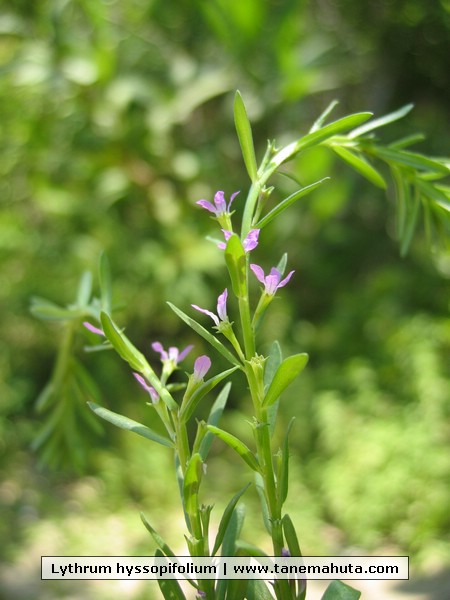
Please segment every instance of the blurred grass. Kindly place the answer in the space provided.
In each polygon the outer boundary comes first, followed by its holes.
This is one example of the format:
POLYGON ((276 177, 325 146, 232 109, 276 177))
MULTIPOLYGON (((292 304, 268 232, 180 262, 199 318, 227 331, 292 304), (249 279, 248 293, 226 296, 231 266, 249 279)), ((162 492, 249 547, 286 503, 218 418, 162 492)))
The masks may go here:
MULTIPOLYGON (((112 266, 114 297, 119 316, 132 340, 150 356, 151 340, 182 346, 195 341, 198 354, 208 352, 164 305, 167 299, 181 306, 213 306, 224 281, 219 252, 205 237, 214 227, 194 206, 198 198, 211 198, 218 188, 230 193, 248 186, 232 122, 232 92, 239 87, 244 93, 260 158, 268 136, 282 143, 303 132, 335 95, 342 100, 343 109, 387 111, 412 100, 417 106, 409 121, 393 126, 392 137, 419 129, 431 135, 426 147, 437 154, 447 151, 448 63, 445 40, 450 30, 448 5, 409 0, 381 4, 367 0, 349 10, 348 2, 184 2, 134 1, 130 3, 49 0, 39 3, 5 1, 0 16, 0 105, 3 117, 0 138, 0 327, 0 420, 1 518, 3 595, 31 597, 10 574, 22 572, 28 556, 45 554, 148 553, 154 549, 137 516, 140 510, 177 545, 181 520, 167 453, 105 425, 103 436, 93 439, 82 476, 68 466, 55 472, 39 469, 30 445, 43 419, 36 415, 33 403, 49 378, 62 331, 58 324, 38 322, 28 312, 30 296, 42 296, 63 305, 72 301, 82 271, 95 271, 99 253, 106 249, 112 266)), ((324 151, 312 151, 293 167, 303 184, 330 174, 333 180, 267 231, 265 242, 258 250, 258 262, 271 267, 287 249, 295 277, 272 307, 259 336, 263 351, 276 330, 286 352, 308 351, 311 361, 297 386, 286 395, 280 427, 295 415, 290 511, 300 525, 304 547, 310 554, 332 552, 340 546, 356 545, 373 552, 386 545, 412 554, 417 565, 449 560, 447 507, 449 502, 448 293, 449 264, 446 252, 432 254, 419 236, 406 259, 400 261, 394 235, 393 210, 379 191, 369 188, 324 151)), ((143 400, 125 366, 112 355, 84 355, 82 334, 75 344, 76 354, 95 379, 108 406, 134 418, 145 418, 143 400)), ((209 466, 206 488, 220 508, 247 476, 219 443, 209 466)), ((246 391, 235 376, 229 426, 245 435, 246 391)), ((144 597, 143 590, 104 590, 87 583, 82 598, 144 597)), ((261 530, 253 491, 248 492, 247 538, 261 530)), ((46 582, 36 598, 77 597, 77 591, 46 582)), ((279 177, 280 192, 292 192, 290 180, 279 177)), ((28 582, 38 575, 33 562, 28 582)))

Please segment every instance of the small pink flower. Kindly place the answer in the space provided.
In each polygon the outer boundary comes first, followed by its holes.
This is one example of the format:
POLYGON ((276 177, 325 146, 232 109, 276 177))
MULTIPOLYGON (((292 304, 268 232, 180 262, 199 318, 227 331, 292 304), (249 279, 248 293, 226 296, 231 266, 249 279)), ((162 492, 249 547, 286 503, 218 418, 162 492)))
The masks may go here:
POLYGON ((228 292, 226 288, 223 293, 218 297, 217 306, 217 315, 206 309, 203 309, 193 303, 192 306, 193 308, 211 317, 217 327, 220 325, 220 322, 228 322, 227 309, 227 302, 228 292))
POLYGON ((278 289, 278 288, 283 287, 287 284, 295 271, 291 271, 287 276, 287 277, 281 280, 281 274, 276 268, 272 268, 269 275, 265 276, 263 269, 259 266, 255 264, 250 264, 250 267, 255 275, 259 281, 265 285, 265 292, 269 295, 274 295, 278 289))
POLYGON ((236 192, 231 195, 230 200, 227 207, 223 191, 219 191, 215 194, 214 201, 214 205, 210 202, 206 200, 200 200, 196 203, 213 214, 217 217, 224 215, 230 215, 230 208, 233 201, 239 192, 236 192))
MULTIPOLYGON (((248 234, 244 240, 242 244, 245 252, 249 252, 257 247, 260 229, 252 229, 248 234)), ((222 229, 225 238, 225 242, 221 242, 217 245, 219 249, 224 250, 226 249, 226 243, 230 238, 234 234, 230 231, 222 229)))
POLYGON ((84 322, 83 324, 85 328, 94 333, 102 336, 105 337, 105 333, 100 329, 88 322, 84 322))
POLYGON ((150 396, 152 404, 156 404, 159 400, 159 396, 155 389, 147 383, 147 382, 144 378, 144 377, 139 374, 134 372, 133 374, 134 376, 141 386, 150 396))
POLYGON ((204 354, 196 359, 194 366, 194 370, 193 377, 196 382, 202 381, 204 377, 209 370, 211 366, 211 361, 209 357, 204 354))
POLYGON ((152 349, 160 354, 162 362, 170 361, 176 367, 180 361, 181 362, 193 348, 193 345, 188 345, 181 353, 177 347, 169 347, 168 351, 165 350, 160 342, 157 341, 152 343, 152 349))

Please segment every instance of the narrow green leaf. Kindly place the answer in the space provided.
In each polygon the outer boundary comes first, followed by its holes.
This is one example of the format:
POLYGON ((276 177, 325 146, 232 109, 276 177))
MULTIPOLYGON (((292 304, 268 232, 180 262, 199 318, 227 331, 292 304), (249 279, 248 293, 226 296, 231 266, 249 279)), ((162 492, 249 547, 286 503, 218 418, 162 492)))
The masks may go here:
POLYGON ((316 120, 311 128, 309 132, 310 133, 314 132, 322 128, 324 123, 327 118, 338 104, 339 104, 339 100, 333 100, 323 112, 316 120))
POLYGON ((183 421, 187 422, 203 397, 207 394, 224 379, 234 372, 239 367, 235 366, 219 374, 203 383, 191 396, 185 406, 182 407, 179 418, 183 421))
POLYGON ((183 487, 183 493, 184 503, 187 513, 191 515, 197 510, 198 502, 198 493, 200 485, 202 473, 202 466, 203 462, 199 453, 195 453, 191 457, 188 463, 184 478, 183 487))
POLYGON ((227 579, 227 600, 243 600, 247 597, 248 579, 227 579))
POLYGON ((235 95, 234 106, 234 115, 235 125, 245 165, 250 178, 253 183, 257 180, 257 165, 256 161, 251 127, 242 97, 238 90, 235 95))
POLYGON ((268 588, 266 583, 262 580, 253 579, 248 581, 247 594, 247 600, 273 600, 273 597, 268 588))
POLYGON ((267 359, 265 364, 264 377, 264 385, 266 389, 269 387, 273 380, 278 369, 282 362, 282 353, 281 348, 279 343, 276 339, 272 344, 270 348, 269 355, 267 359))
POLYGON ((403 233, 401 240, 400 252, 401 256, 405 256, 409 249, 414 233, 416 229, 418 220, 420 205, 420 196, 417 190, 408 214, 407 215, 407 219, 406 226, 403 233))
POLYGON ((89 303, 92 291, 92 275, 90 271, 85 271, 81 277, 80 280, 77 293, 77 305, 81 308, 85 308, 89 303))
POLYGON ((401 240, 404 234, 406 225, 407 213, 410 203, 410 186, 408 181, 400 169, 396 166, 391 165, 391 171, 395 186, 396 191, 397 211, 396 219, 397 219, 396 227, 397 239, 401 240))
POLYGON ((260 472, 260 466, 255 456, 247 446, 239 439, 231 434, 217 427, 211 425, 207 425, 207 429, 210 431, 238 453, 245 462, 249 465, 251 469, 257 472, 260 472))
POLYGON ((35 409, 38 414, 44 412, 48 408, 55 396, 55 387, 54 383, 51 379, 39 394, 36 400, 35 409))
POLYGON ((290 206, 299 199, 315 190, 318 187, 324 182, 329 179, 329 176, 322 179, 299 190, 295 192, 288 197, 283 200, 266 215, 256 223, 255 227, 260 229, 264 227, 269 223, 283 211, 290 206))
POLYGON ((331 144, 329 145, 335 153, 363 176, 376 186, 386 190, 386 182, 378 171, 368 163, 365 159, 344 147, 331 144))
MULTIPOLYGON (((209 425, 217 426, 220 421, 222 415, 226 405, 231 387, 231 383, 227 383, 221 391, 213 405, 210 412, 207 423, 209 425)), ((198 451, 202 458, 203 462, 205 462, 209 452, 214 436, 209 430, 201 441, 198 451)))
POLYGON ((242 368, 240 361, 213 335, 197 322, 171 303, 167 302, 171 309, 189 326, 208 342, 231 363, 242 368))
MULTIPOLYGON (((177 580, 175 579, 166 579, 158 578, 157 582, 160 588, 162 594, 165 600, 187 600, 177 580)), ((163 553, 159 549, 155 551, 155 556, 159 558, 164 557, 163 553)))
POLYGON ((308 356, 305 352, 286 358, 280 365, 267 392, 263 402, 263 406, 267 407, 271 405, 280 397, 282 393, 288 386, 301 372, 305 367, 308 361, 308 356))
MULTIPOLYGON (((276 372, 282 361, 282 353, 280 345, 278 341, 274 341, 271 346, 268 358, 265 364, 264 377, 264 388, 267 390, 272 382, 276 372)), ((270 437, 272 437, 274 432, 279 404, 279 399, 267 408, 267 417, 269 425, 270 437)), ((282 272, 278 266, 280 272, 284 273, 284 268, 282 272)))
POLYGON ((416 178, 414 182, 418 189, 428 198, 446 211, 450 211, 450 194, 443 193, 445 192, 442 190, 447 188, 441 188, 426 181, 420 178, 416 178))
POLYGON ((249 483, 236 493, 227 505, 221 518, 217 534, 212 552, 213 557, 218 551, 222 543, 234 510, 237 503, 242 496, 251 484, 249 483))
POLYGON ((424 140, 425 136, 419 133, 417 134, 412 134, 400 139, 389 145, 390 148, 394 149, 399 150, 418 143, 424 140))
POLYGON ((286 500, 288 494, 289 472, 289 437, 290 431, 294 422, 294 418, 292 418, 289 424, 285 435, 283 447, 281 450, 282 454, 281 457, 280 466, 278 474, 278 496, 279 500, 280 510, 286 500))
POLYGON ((391 147, 384 147, 376 146, 372 148, 375 155, 389 163, 400 164, 419 170, 429 170, 446 175, 450 174, 450 169, 444 164, 437 160, 426 157, 421 154, 402 150, 397 150, 391 147))
POLYGON ((34 297, 31 301, 30 310, 31 314, 36 317, 43 320, 58 321, 64 321, 78 319, 82 317, 84 313, 79 307, 64 308, 42 298, 34 297))
POLYGON ((173 447, 172 443, 169 439, 164 437, 146 426, 129 418, 113 412, 92 402, 87 402, 88 405, 91 410, 100 417, 118 427, 135 433, 140 436, 160 444, 167 447, 173 447))
POLYGON ((332 581, 329 585, 323 595, 321 600, 358 600, 361 596, 361 592, 358 591, 344 583, 340 581, 332 581))
POLYGON ((140 516, 142 521, 144 525, 151 535, 158 546, 166 556, 175 557, 175 554, 148 521, 143 513, 141 511, 140 516))
POLYGON ((109 315, 102 311, 100 315, 103 331, 110 342, 119 355, 135 370, 142 372, 146 371, 150 368, 145 358, 134 346, 121 330, 119 330, 109 315))
POLYGON ((260 548, 251 543, 241 540, 237 540, 236 545, 236 555, 239 556, 266 557, 269 555, 265 552, 260 548))
MULTIPOLYGON (((223 540, 221 556, 235 556, 236 548, 236 542, 241 532, 245 516, 245 506, 242 504, 238 504, 235 508, 233 512, 223 540)), ((232 580, 222 579, 217 582, 216 595, 216 600, 231 600, 227 593, 229 581, 232 580)))
POLYGON ((112 290, 111 275, 108 257, 105 252, 102 252, 100 256, 99 265, 99 277, 101 296, 101 302, 102 310, 109 314, 112 309, 112 290))
POLYGON ((284 536, 291 556, 298 557, 302 556, 298 539, 293 523, 289 515, 285 514, 282 519, 282 524, 284 536))
POLYGON ((225 260, 230 276, 234 293, 237 298, 244 297, 246 292, 246 261, 245 252, 241 241, 238 235, 233 234, 229 239, 226 245, 225 252, 225 260))
POLYGON ((348 139, 353 139, 362 135, 377 128, 384 126, 391 123, 404 117, 411 111, 414 106, 413 104, 408 104, 393 112, 376 119, 372 120, 365 124, 355 129, 348 134, 348 139))
POLYGON ((306 149, 319 144, 324 141, 337 134, 357 126, 371 118, 374 113, 366 112, 361 112, 350 115, 333 122, 316 131, 307 134, 298 140, 281 149, 272 159, 269 166, 272 171, 283 163, 291 159, 300 152, 306 149))
POLYGON ((255 480, 257 492, 259 497, 262 514, 263 522, 266 529, 269 535, 273 534, 272 533, 272 525, 269 512, 266 495, 265 494, 264 481, 260 473, 255 473, 255 480))

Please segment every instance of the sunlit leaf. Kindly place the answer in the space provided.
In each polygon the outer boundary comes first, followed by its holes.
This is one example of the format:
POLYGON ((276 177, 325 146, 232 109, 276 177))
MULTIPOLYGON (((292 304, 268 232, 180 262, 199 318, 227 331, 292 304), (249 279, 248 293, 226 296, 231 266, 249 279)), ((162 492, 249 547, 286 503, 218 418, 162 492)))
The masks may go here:
POLYGON ((322 128, 324 123, 327 118, 338 104, 339 104, 339 100, 333 100, 316 120, 311 128, 309 132, 310 133, 314 132, 322 128))
POLYGON ((234 115, 235 125, 245 165, 250 178, 253 183, 257 180, 257 165, 256 161, 251 127, 242 97, 238 90, 235 95, 234 108, 234 115))
POLYGON ((290 206, 295 202, 304 196, 310 193, 320 186, 325 181, 329 180, 329 177, 326 177, 321 180, 307 186, 295 192, 281 202, 255 224, 255 228, 263 228, 282 212, 290 206))
POLYGON ((132 432, 145 438, 167 447, 173 447, 173 443, 168 438, 164 437, 146 426, 129 418, 111 411, 92 402, 88 402, 89 408, 97 415, 107 421, 118 427, 132 432))
POLYGON ((285 434, 283 446, 281 449, 281 457, 278 475, 278 497, 280 506, 280 510, 286 500, 288 494, 289 472, 289 434, 294 422, 294 418, 292 418, 288 426, 285 434))
POLYGON ((246 261, 245 252, 241 241, 238 235, 233 234, 229 239, 226 245, 225 252, 225 260, 232 284, 234 294, 238 298, 244 297, 246 292, 246 261))
POLYGON ((223 441, 240 455, 243 460, 249 465, 251 469, 257 472, 260 472, 260 466, 255 456, 247 446, 243 442, 233 435, 217 427, 211 425, 207 425, 207 429, 223 441))
MULTIPOLYGON (((235 556, 236 550, 236 542, 241 532, 245 517, 245 506, 242 504, 238 504, 234 509, 223 539, 221 555, 224 556, 235 556)), ((232 580, 222 579, 217 582, 216 595, 216 600, 231 600, 232 597, 228 596, 228 582, 232 580)))
POLYGON ((171 303, 167 302, 171 309, 189 326, 208 342, 221 354, 230 362, 235 365, 240 367, 242 366, 239 360, 213 335, 197 322, 171 303))
POLYGON ((224 379, 234 372, 239 367, 235 366, 227 370, 204 382, 191 396, 185 406, 183 406, 180 412, 180 419, 187 423, 198 404, 206 394, 207 394, 224 379))
POLYGON ((35 297, 31 299, 30 311, 34 316, 43 320, 58 321, 67 321, 81 318, 85 312, 78 307, 68 308, 64 308, 42 298, 35 297))
POLYGON ((386 187, 386 183, 380 173, 362 157, 351 151, 347 148, 333 144, 329 145, 335 153, 363 176, 376 186, 385 189, 386 187))
POLYGON ((263 406, 270 406, 280 397, 282 393, 294 380, 302 371, 305 367, 308 361, 308 356, 305 352, 285 358, 278 368, 266 394, 263 402, 263 406))
POLYGON ((316 131, 307 134, 298 140, 290 144, 278 152, 273 158, 270 163, 270 167, 274 169, 293 157, 300 152, 306 149, 319 144, 337 134, 357 126, 371 118, 373 113, 367 112, 363 112, 350 115, 333 122, 316 131))
POLYGON ((220 548, 230 521, 235 507, 237 503, 242 496, 251 484, 249 483, 236 493, 233 497, 229 502, 225 509, 220 521, 219 526, 214 545, 212 552, 212 556, 214 556, 220 548))
POLYGON ((176 555, 172 550, 166 543, 163 539, 151 525, 146 518, 144 514, 141 511, 140 516, 142 521, 144 525, 151 535, 158 546, 166 556, 173 557, 176 555))
POLYGON ((116 351, 125 361, 129 363, 132 368, 140 372, 144 372, 149 366, 145 358, 134 346, 122 331, 121 332, 108 314, 102 311, 100 316, 103 330, 106 336, 116 351))
POLYGON ((80 280, 78 289, 77 294, 77 305, 82 308, 86 308, 89 303, 92 291, 92 275, 90 271, 85 271, 82 276, 80 280))
POLYGON ((392 148, 376 146, 373 150, 375 155, 389 163, 394 163, 404 165, 419 170, 430 170, 446 175, 450 174, 449 168, 444 164, 436 160, 424 156, 420 154, 402 150, 397 150, 392 148))
MULTIPOLYGON (((211 409, 207 422, 208 425, 217 426, 224 411, 231 387, 231 383, 227 383, 221 391, 211 409)), ((207 431, 200 444, 199 450, 198 451, 201 456, 203 461, 205 462, 209 452, 214 436, 213 432, 207 431)))
POLYGON ((374 119, 350 132, 347 137, 350 139, 353 139, 362 135, 377 128, 384 126, 391 123, 404 117, 413 109, 414 105, 412 104, 408 104, 393 112, 376 119, 374 119))
MULTIPOLYGON (((175 579, 168 579, 158 578, 157 581, 160 588, 162 594, 165 600, 187 600, 177 580, 175 579)), ((157 558, 164 557, 163 553, 157 548, 155 555, 157 558)))
MULTIPOLYGON (((271 346, 268 357, 265 363, 264 376, 264 385, 265 389, 268 389, 282 361, 282 353, 280 345, 278 341, 274 341, 271 346)), ((269 426, 270 436, 273 437, 279 404, 279 399, 267 408, 267 415, 269 426)))
POLYGON ((185 473, 183 485, 183 492, 184 504, 188 514, 192 515, 197 510, 198 500, 198 490, 199 490, 202 473, 202 466, 203 462, 199 453, 195 453, 191 457, 188 462, 187 468, 185 473))
POLYGON ((111 275, 109 263, 108 258, 105 252, 102 252, 99 262, 99 277, 101 296, 101 302, 102 308, 106 313, 110 314, 112 307, 112 290, 111 275))

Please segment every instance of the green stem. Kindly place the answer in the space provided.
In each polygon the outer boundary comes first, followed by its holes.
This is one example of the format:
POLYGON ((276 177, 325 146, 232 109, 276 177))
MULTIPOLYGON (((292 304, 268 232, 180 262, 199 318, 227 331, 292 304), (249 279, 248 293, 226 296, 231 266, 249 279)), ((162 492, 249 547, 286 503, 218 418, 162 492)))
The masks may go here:
POLYGON ((245 359, 250 360, 255 354, 255 346, 254 335, 251 320, 248 292, 248 287, 246 284, 246 291, 245 296, 238 299, 240 318, 244 341, 245 359))

